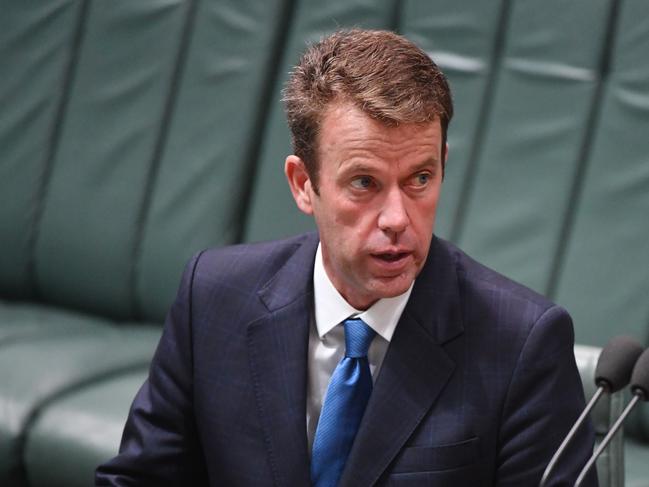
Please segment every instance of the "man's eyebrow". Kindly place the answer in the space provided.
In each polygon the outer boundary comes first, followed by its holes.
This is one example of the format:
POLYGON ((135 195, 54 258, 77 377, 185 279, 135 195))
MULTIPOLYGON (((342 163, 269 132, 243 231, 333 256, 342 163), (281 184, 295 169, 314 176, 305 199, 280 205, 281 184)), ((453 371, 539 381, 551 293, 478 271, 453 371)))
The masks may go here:
MULTIPOLYGON (((341 162, 339 166, 340 172, 345 173, 351 172, 366 173, 374 172, 381 169, 380 167, 369 164, 367 162, 354 160, 354 158, 349 159, 341 162)), ((427 169, 433 168, 435 170, 438 166, 438 157, 432 156, 417 164, 413 165, 410 171, 414 173, 427 169)))
POLYGON ((344 161, 339 165, 341 172, 374 172, 378 168, 364 162, 355 161, 352 159, 348 160, 344 161))
POLYGON ((431 165, 435 170, 438 167, 439 163, 439 161, 437 157, 433 156, 429 158, 418 164, 417 164, 412 168, 413 172, 417 172, 424 169, 428 169, 431 165))

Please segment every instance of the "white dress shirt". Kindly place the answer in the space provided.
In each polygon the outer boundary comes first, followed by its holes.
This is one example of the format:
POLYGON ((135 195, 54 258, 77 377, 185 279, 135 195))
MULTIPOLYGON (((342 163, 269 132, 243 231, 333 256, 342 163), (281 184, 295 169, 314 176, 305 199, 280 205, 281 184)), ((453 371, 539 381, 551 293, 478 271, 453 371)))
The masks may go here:
POLYGON ((318 244, 315 262, 313 279, 314 287, 314 314, 309 334, 307 398, 307 429, 309 452, 311 450, 322 405, 331 375, 343 356, 345 347, 343 321, 352 316, 360 318, 377 333, 371 344, 368 353, 368 361, 373 380, 376 381, 385 355, 401 315, 411 293, 414 282, 407 291, 397 297, 380 299, 365 311, 355 309, 343 298, 333 285, 324 268, 321 248, 318 244))

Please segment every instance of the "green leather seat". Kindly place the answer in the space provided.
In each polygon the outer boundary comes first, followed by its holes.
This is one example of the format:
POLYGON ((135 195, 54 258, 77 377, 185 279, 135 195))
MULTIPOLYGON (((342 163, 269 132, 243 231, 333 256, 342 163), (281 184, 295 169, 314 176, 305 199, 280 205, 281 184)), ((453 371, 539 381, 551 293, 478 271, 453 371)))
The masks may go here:
POLYGON ((617 37, 612 45, 610 72, 603 89, 592 146, 581 179, 580 191, 575 196, 574 218, 566 241, 565 256, 560 265, 555 298, 570 308, 576 323, 576 340, 581 343, 598 345, 604 343, 622 330, 649 346, 649 301, 646 296, 649 285, 649 141, 647 129, 649 125, 649 64, 645 56, 649 50, 649 3, 642 0, 627 0, 621 4, 616 26, 617 37))
POLYGON ((567 2, 552 0, 541 2, 527 1, 511 2, 506 22, 501 27, 505 31, 488 113, 484 120, 482 139, 475 163, 472 186, 465 195, 465 210, 454 238, 460 246, 477 259, 544 294, 551 276, 554 255, 560 241, 564 218, 569 207, 572 187, 588 131, 590 117, 596 103, 597 83, 600 77, 611 3, 607 0, 588 0, 567 2))
POLYGON ((25 436, 30 429, 34 420, 55 398, 107 377, 135 369, 141 369, 148 366, 160 335, 160 327, 94 327, 89 323, 85 331, 72 334, 61 334, 56 337, 49 336, 11 343, 0 348, 0 452, 0 475, 3 485, 20 486, 24 480, 23 452, 25 436))
POLYGON ((43 179, 47 168, 62 101, 62 85, 66 76, 66 67, 71 55, 70 45, 73 41, 81 3, 63 0, 54 0, 47 2, 15 2, 3 4, 0 20, 0 61, 3 69, 0 78, 0 102, 2 109, 0 120, 0 194, 2 198, 0 211, 0 297, 8 299, 27 299, 33 297, 32 248, 36 230, 34 219, 40 208, 43 179))
POLYGON ((15 4, 1 16, 0 59, 7 73, 0 82, 3 115, 0 119, 1 160, 0 191, 6 204, 0 205, 1 244, 0 279, 1 298, 50 303, 117 319, 162 320, 172 298, 184 263, 200 248, 237 241, 254 152, 249 141, 259 137, 260 108, 269 96, 267 86, 273 77, 287 4, 282 0, 243 4, 237 1, 117 0, 109 3, 56 0, 15 4))
MULTIPOLYGON (((0 485, 23 485, 27 477, 24 466, 25 440, 35 422, 59 396, 72 396, 97 381, 148 365, 185 261, 200 248, 234 242, 238 238, 254 149, 269 83, 273 76, 288 3, 283 0, 261 2, 160 0, 85 2, 75 0, 12 3, 0 17, 0 63, 8 75, 0 77, 0 99, 4 104, 0 122, 0 192, 4 200, 0 210, 0 413, 0 485)), ((83 430, 77 438, 68 438, 71 452, 83 449, 83 430)), ((33 436, 29 447, 36 450, 44 436, 33 436)), ((106 449, 89 453, 89 457, 105 459, 106 449)), ((132 399, 124 397, 115 407, 126 408, 132 399)))
POLYGON ((239 242, 243 224, 243 214, 252 182, 258 147, 269 98, 275 96, 269 88, 277 69, 289 3, 285 0, 246 1, 234 0, 206 0, 189 2, 181 0, 181 4, 191 6, 186 22, 186 43, 179 54, 175 90, 170 93, 168 118, 159 135, 159 158, 150 182, 146 216, 142 222, 134 287, 141 316, 162 320, 174 295, 183 265, 196 252, 207 247, 239 242))
POLYGON ((96 465, 117 454, 120 440, 130 403, 146 377, 147 369, 143 368, 131 372, 99 381, 72 393, 64 394, 50 402, 45 410, 35 418, 25 441, 25 463, 31 487, 86 487, 93 484, 96 465))
POLYGON ((12 342, 34 338, 42 339, 46 336, 57 336, 63 333, 66 334, 86 331, 95 327, 106 326, 110 321, 98 317, 40 304, 19 302, 9 302, 0 300, 0 349, 12 342))

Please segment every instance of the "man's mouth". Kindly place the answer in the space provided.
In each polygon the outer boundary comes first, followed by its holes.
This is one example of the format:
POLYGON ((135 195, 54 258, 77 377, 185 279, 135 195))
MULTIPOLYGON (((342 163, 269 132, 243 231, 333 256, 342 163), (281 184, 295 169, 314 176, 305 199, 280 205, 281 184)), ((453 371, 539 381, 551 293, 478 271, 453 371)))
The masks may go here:
POLYGON ((408 256, 410 254, 407 252, 387 252, 381 253, 372 254, 374 257, 382 260, 386 262, 396 262, 408 256))

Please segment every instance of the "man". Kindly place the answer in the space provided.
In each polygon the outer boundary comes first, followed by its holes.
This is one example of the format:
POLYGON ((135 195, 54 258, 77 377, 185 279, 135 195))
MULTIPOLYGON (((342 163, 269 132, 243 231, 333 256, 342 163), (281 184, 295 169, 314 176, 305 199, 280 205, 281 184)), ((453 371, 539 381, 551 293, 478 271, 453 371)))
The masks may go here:
MULTIPOLYGON (((573 331, 568 313, 535 293, 478 264, 450 244, 432 236, 447 154, 446 133, 453 109, 446 78, 424 52, 405 39, 390 32, 354 30, 335 33, 308 49, 292 74, 284 93, 295 152, 285 161, 285 173, 298 208, 314 217, 319 231, 282 241, 203 251, 189 263, 152 364, 149 378, 134 400, 118 457, 97 469, 97 485, 356 486, 385 485, 442 486, 536 486, 552 454, 583 407, 583 394, 573 355, 573 331)), ((571 485, 593 449, 591 426, 581 432, 548 485, 571 485)))

